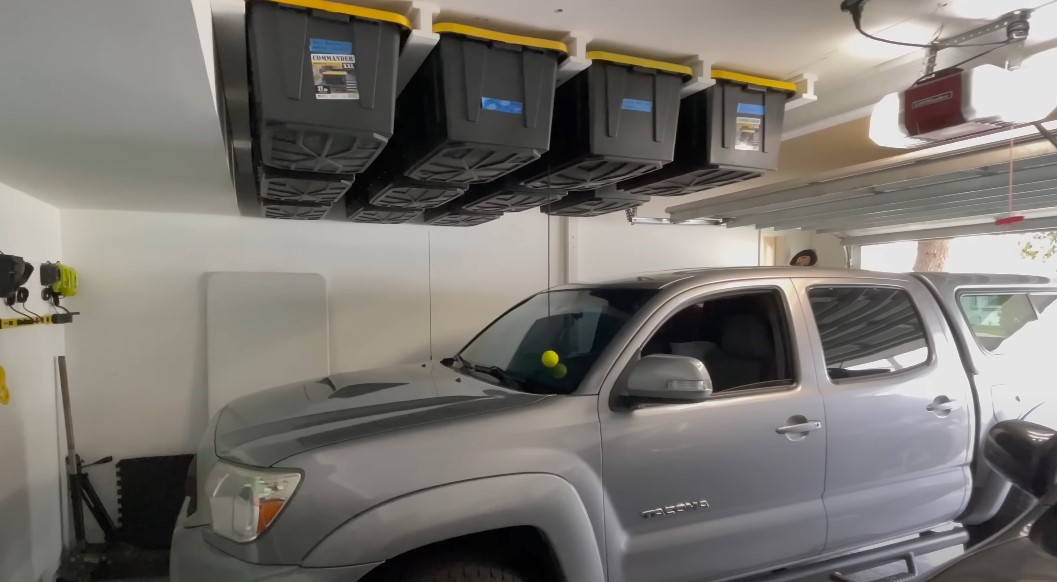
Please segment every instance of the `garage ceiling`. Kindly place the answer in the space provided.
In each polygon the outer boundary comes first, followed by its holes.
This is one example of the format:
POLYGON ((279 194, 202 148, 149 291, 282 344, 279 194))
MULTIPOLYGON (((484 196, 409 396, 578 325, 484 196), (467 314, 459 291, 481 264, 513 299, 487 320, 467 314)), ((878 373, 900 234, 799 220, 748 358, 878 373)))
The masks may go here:
MULTIPOLYGON (((0 181, 60 207, 236 214, 211 87, 211 62, 205 58, 198 38, 209 39, 208 18, 200 17, 209 0, 96 0, 89 3, 58 0, 7 0, 0 29, 0 181)), ((789 112, 786 129, 789 136, 822 130, 863 115, 862 107, 915 77, 920 66, 920 52, 861 39, 833 0, 705 0, 665 0, 648 4, 637 0, 434 0, 441 10, 439 18, 518 31, 531 31, 557 38, 574 31, 593 37, 592 48, 623 50, 648 56, 679 60, 696 56, 733 69, 785 79, 806 71, 819 75, 819 101, 789 112)), ((905 40, 926 41, 943 24, 945 34, 973 28, 981 22, 971 16, 993 16, 1009 8, 1043 5, 1045 0, 943 0, 873 0, 863 21, 869 30, 905 40)), ((1033 20, 1033 38, 1057 37, 1057 10, 1047 5, 1033 20)), ((403 12, 410 2, 369 0, 360 3, 403 12)))

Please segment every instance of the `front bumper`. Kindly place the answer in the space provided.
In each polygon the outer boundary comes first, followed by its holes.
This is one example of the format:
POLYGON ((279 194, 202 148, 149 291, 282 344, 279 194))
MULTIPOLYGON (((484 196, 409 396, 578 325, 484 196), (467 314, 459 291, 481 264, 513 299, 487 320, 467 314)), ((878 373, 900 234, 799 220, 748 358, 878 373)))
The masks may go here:
POLYGON ((258 581, 277 582, 357 582, 380 564, 370 564, 330 568, 309 568, 293 565, 262 565, 245 562, 218 550, 207 543, 203 535, 208 526, 188 528, 183 527, 182 516, 173 533, 170 563, 170 582, 254 582, 258 581))

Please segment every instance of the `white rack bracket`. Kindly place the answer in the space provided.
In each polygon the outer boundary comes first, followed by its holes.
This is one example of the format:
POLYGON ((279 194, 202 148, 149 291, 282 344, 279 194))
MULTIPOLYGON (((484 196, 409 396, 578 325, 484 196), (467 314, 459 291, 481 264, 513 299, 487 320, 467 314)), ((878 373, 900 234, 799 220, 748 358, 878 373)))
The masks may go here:
POLYGON ((710 61, 706 63, 700 56, 684 63, 693 70, 693 77, 684 84, 680 92, 680 98, 684 98, 704 90, 711 86, 715 83, 711 76, 712 65, 710 61))
POLYGON ((788 111, 817 101, 818 97, 815 93, 815 84, 818 79, 817 75, 810 73, 805 73, 788 80, 797 86, 797 94, 786 102, 786 111, 788 111))
POLYGON ((562 41, 569 47, 569 54, 567 58, 559 64, 556 79, 556 86, 560 86, 577 74, 585 69, 591 64, 590 60, 586 58, 587 44, 594 38, 588 34, 579 32, 572 32, 562 41))
POLYGON ((439 12, 439 6, 430 3, 413 1, 408 16, 413 27, 399 56, 397 82, 397 95, 401 93, 407 84, 439 41, 439 35, 433 32, 433 24, 434 18, 439 12))

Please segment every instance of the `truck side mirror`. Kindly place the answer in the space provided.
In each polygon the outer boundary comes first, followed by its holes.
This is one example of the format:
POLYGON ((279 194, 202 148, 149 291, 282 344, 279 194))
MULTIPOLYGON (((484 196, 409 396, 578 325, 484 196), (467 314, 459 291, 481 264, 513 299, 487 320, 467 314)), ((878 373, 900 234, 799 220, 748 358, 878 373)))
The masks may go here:
POLYGON ((638 399, 693 402, 704 400, 712 394, 713 387, 709 373, 701 361, 692 357, 662 354, 656 354, 643 357, 634 365, 627 383, 627 393, 631 398, 638 399))
POLYGON ((997 423, 989 432, 984 452, 985 459, 998 472, 1018 487, 1036 497, 1042 497, 1057 484, 1057 441, 1054 430, 1031 422, 1020 420, 1008 420, 997 423))

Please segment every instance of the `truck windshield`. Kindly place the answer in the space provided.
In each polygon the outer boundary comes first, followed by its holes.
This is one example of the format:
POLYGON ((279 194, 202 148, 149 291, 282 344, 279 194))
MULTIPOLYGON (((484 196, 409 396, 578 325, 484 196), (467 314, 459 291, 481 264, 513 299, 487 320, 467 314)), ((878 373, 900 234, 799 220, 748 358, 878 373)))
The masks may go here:
POLYGON ((656 290, 609 288, 549 291, 535 295, 501 316, 466 346, 456 359, 467 372, 488 376, 509 387, 535 393, 550 394, 569 394, 575 391, 603 351, 631 317, 655 294, 656 290))

